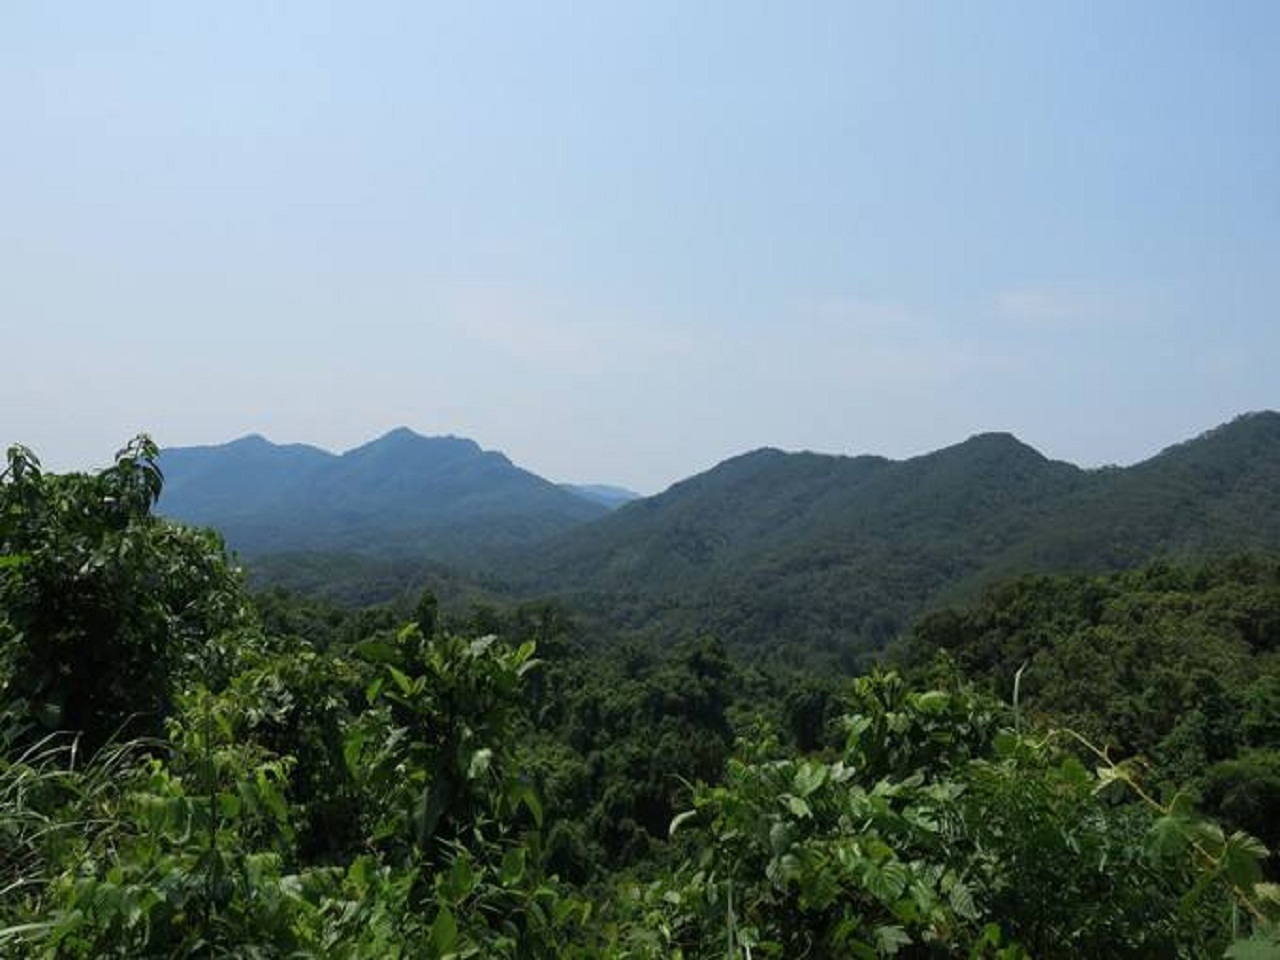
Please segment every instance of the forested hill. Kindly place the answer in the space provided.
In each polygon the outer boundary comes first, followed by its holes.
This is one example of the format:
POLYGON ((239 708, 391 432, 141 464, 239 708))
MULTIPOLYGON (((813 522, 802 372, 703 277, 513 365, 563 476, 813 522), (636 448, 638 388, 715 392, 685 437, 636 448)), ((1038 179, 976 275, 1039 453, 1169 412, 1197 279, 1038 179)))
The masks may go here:
POLYGON ((1126 469, 1110 468, 1090 473, 1088 482, 1057 506, 1018 548, 1002 559, 999 574, 1016 573, 1028 568, 1052 569, 1132 566, 1161 551, 1181 556, 1219 550, 1274 549, 1280 546, 1280 412, 1249 413, 1126 469))
POLYGON ((1047 458, 1009 434, 990 433, 905 461, 761 449, 733 458, 666 491, 613 510, 535 476, 466 439, 421 437, 402 429, 341 456, 304 446, 276 446, 254 436, 221 447, 166 450, 161 460, 168 481, 159 509, 173 517, 217 527, 247 557, 259 583, 280 583, 354 603, 383 601, 430 583, 449 596, 556 596, 587 612, 602 636, 637 635, 666 639, 705 634, 776 650, 819 649, 854 662, 898 634, 915 615, 940 604, 966 600, 995 579, 1030 571, 1091 571, 1129 567, 1160 556, 1191 557, 1222 550, 1280 550, 1280 413, 1268 412, 1243 416, 1131 467, 1088 470, 1047 458), (441 560, 465 572, 454 578, 431 564, 441 560))
POLYGON ((166 482, 159 510, 170 517, 219 529, 232 547, 249 556, 290 551, 363 551, 380 555, 470 561, 493 548, 533 541, 607 513, 607 507, 561 488, 517 466, 501 453, 482 450, 474 441, 453 437, 424 437, 402 427, 340 456, 304 445, 279 446, 252 435, 225 445, 166 449, 160 459, 166 482))
POLYGON ((708 632, 739 643, 819 646, 853 656, 881 646, 915 615, 933 605, 971 596, 981 584, 1015 571, 1118 568, 1163 555, 1184 556, 1224 549, 1280 549, 1280 414, 1265 412, 1242 417, 1132 467, 1088 470, 1048 459, 1008 434, 983 434, 937 452, 904 461, 760 450, 729 460, 650 499, 641 500, 510 561, 505 572, 527 592, 559 594, 598 614, 603 625, 667 636, 708 632))

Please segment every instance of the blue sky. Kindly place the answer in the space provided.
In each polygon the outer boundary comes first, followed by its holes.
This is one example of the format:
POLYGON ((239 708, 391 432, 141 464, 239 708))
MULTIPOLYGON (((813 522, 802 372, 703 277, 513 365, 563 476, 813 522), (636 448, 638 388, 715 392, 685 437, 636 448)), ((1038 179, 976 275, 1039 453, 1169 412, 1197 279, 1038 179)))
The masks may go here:
POLYGON ((648 492, 753 446, 909 456, 985 430, 1010 430, 1049 455, 1085 464, 1135 461, 1245 410, 1280 407, 1280 3, 643 3, 637 4, 5 3, 0 26, 0 442, 24 441, 55 468, 94 466, 142 428, 168 446, 221 441, 249 432, 342 450, 395 426, 467 435, 556 480, 620 482, 648 492))

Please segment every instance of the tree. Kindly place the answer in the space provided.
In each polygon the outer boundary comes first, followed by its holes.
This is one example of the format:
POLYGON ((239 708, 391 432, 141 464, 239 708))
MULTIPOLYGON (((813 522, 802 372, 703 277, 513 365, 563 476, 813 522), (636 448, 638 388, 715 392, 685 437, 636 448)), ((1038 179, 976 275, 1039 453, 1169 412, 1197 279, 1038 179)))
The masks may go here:
POLYGON ((214 533, 177 526, 151 513, 163 487, 155 443, 141 435, 116 454, 114 465, 96 474, 45 475, 36 457, 24 447, 10 448, 0 487, 0 700, 42 730, 77 730, 92 749, 124 727, 132 734, 158 734, 170 709, 175 680, 182 673, 200 672, 216 683, 224 658, 215 641, 242 617, 242 603, 220 539, 214 533))

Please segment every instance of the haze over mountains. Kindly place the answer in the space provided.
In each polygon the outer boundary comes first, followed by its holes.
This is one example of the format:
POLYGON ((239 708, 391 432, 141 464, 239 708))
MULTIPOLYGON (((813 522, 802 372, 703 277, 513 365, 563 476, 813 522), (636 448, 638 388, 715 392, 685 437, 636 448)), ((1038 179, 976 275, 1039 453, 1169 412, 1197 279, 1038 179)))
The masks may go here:
POLYGON ((382 566, 395 558, 455 562, 500 581, 512 595, 564 597, 612 631, 674 636, 709 631, 732 642, 760 644, 783 640, 858 653, 881 646, 922 609, 972 593, 995 578, 1029 570, 1104 569, 1133 565, 1157 556, 1190 556, 1224 549, 1280 549, 1280 413, 1248 414, 1131 467, 1088 470, 1047 458, 1009 434, 985 434, 908 461, 760 449, 731 459, 664 492, 614 510, 543 480, 465 439, 420 437, 403 429, 339 457, 305 446, 278 447, 253 437, 220 447, 168 450, 161 459, 169 482, 160 509, 174 517, 218 527, 233 546, 252 556, 285 551, 355 552, 382 566))
POLYGON ((634 500, 641 499, 641 495, 631 490, 619 486, 602 484, 573 484, 563 483, 559 485, 570 492, 601 504, 612 509, 634 500))
POLYGON ((516 466, 500 453, 482 450, 474 441, 455 437, 425 437, 402 427, 339 456, 307 445, 276 445, 256 435, 218 446, 165 449, 160 460, 167 480, 159 510, 184 521, 212 526, 222 531, 230 546, 248 556, 289 551, 363 551, 386 556, 417 556, 464 561, 493 549, 533 541, 605 514, 609 510, 599 499, 576 494, 516 466))

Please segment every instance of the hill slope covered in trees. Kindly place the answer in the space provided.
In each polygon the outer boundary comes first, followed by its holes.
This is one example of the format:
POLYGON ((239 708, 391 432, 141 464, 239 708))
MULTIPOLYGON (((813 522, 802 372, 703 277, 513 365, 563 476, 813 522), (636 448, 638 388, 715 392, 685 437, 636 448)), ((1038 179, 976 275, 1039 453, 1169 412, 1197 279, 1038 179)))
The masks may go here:
POLYGON ((1103 569, 1130 566, 1156 556, 1187 557, 1222 550, 1280 548, 1280 414, 1267 412, 1242 417, 1131 467, 1088 470, 1048 459, 1008 434, 983 434, 951 447, 906 461, 761 450, 743 455, 509 560, 502 572, 524 591, 559 595, 595 612, 608 627, 665 635, 710 633, 738 643, 843 646, 852 653, 878 648, 931 605, 973 596, 984 583, 1025 570, 1103 569))

